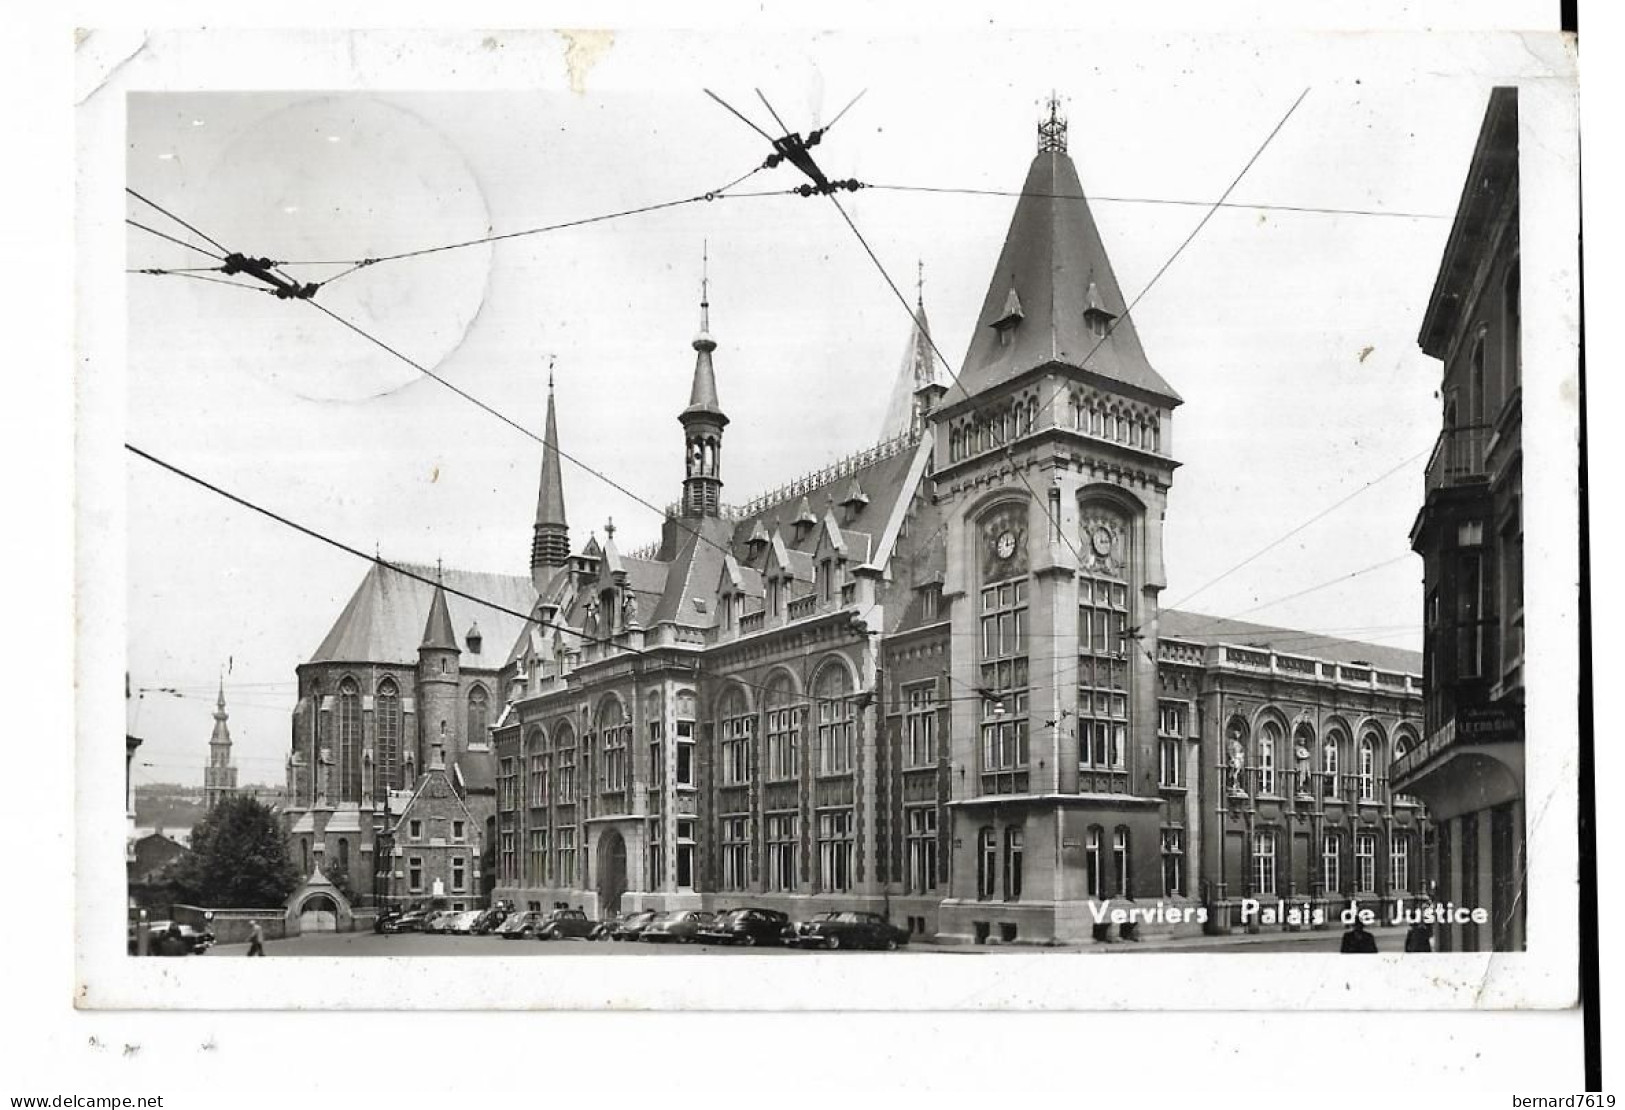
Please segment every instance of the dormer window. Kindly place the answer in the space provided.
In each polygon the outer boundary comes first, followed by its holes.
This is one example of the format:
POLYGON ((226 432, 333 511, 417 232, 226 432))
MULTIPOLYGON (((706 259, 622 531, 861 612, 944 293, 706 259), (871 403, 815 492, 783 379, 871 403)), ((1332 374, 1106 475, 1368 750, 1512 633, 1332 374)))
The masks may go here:
POLYGON ((992 326, 1001 333, 1001 341, 1008 343, 1009 332, 1025 317, 1016 289, 1012 286, 1007 295, 1003 308, 999 317, 992 322, 992 326))
POLYGON ((477 621, 470 627, 465 636, 465 641, 468 651, 472 654, 480 654, 483 640, 477 621))

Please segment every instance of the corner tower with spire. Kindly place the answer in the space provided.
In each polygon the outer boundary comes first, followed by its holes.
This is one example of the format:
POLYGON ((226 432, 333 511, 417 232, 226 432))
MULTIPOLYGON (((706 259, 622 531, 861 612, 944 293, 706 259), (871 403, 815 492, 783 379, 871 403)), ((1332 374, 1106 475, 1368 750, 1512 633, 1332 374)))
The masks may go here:
POLYGON ((418 653, 419 657, 417 678, 419 737, 418 767, 433 766, 437 756, 455 763, 465 746, 461 736, 458 695, 461 678, 461 653, 447 603, 441 572, 437 567, 437 580, 418 653))
POLYGON ((555 570, 568 565, 570 552, 562 482, 554 390, 553 373, 550 365, 549 371, 543 457, 530 558, 530 570, 534 588, 541 594, 555 570))
MULTIPOLYGON (((1163 587, 1162 524, 1176 463, 1170 455, 1172 412, 1181 399, 1147 359, 1067 147, 1067 123, 1053 94, 1037 127, 1037 150, 1024 181, 958 376, 933 412, 936 492, 948 522, 944 586, 956 642, 976 646, 951 658, 953 684, 988 695, 954 702, 952 762, 967 771, 954 781, 953 840, 985 849, 954 854, 954 891, 1021 891, 1002 909, 1025 935, 1061 936, 1105 890, 1160 890, 1157 851, 1165 803, 1158 793, 1158 610, 1163 587), (1123 873, 1103 887, 1083 856, 1111 851, 1123 873), (986 861, 1025 858, 1026 870, 994 881, 986 861)), ((971 935, 986 910, 944 906, 943 933, 971 935)), ((1195 824, 1200 814, 1169 813, 1172 824, 1195 824)))
POLYGON ((205 808, 212 809, 219 803, 237 792, 237 769, 231 759, 231 749, 232 743, 227 723, 228 717, 224 695, 222 677, 217 698, 213 729, 209 745, 209 760, 205 770, 205 808))
POLYGON ((717 344, 709 332, 708 251, 702 266, 701 328, 692 343, 696 358, 689 403, 679 416, 685 435, 685 470, 681 515, 685 517, 717 517, 721 508, 720 446, 724 428, 730 422, 719 406, 712 356, 717 344))

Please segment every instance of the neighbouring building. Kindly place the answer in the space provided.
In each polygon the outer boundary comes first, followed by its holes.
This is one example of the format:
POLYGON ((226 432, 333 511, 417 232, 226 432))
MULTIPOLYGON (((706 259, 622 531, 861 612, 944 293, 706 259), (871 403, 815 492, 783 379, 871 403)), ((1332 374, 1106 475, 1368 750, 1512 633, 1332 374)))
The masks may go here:
POLYGON ((1422 351, 1440 360, 1443 425, 1425 473, 1425 499, 1411 531, 1412 547, 1424 560, 1424 740, 1394 753, 1393 785, 1423 799, 1436 825, 1437 899, 1465 908, 1483 907, 1490 917, 1484 924, 1457 924, 1441 932, 1439 947, 1446 950, 1523 950, 1526 907, 1523 612, 1518 92, 1511 87, 1493 90, 1419 336, 1422 351))
POLYGON ((348 889, 362 900, 385 898, 407 868, 404 843, 388 835, 419 793, 420 782, 436 760, 436 781, 448 782, 471 813, 470 844, 478 844, 496 810, 489 729, 500 706, 498 672, 508 646, 518 639, 536 599, 528 578, 408 565, 405 575, 375 564, 310 659, 297 668, 299 698, 293 714, 284 814, 292 855, 302 874, 344 875, 348 889), (380 840, 395 858, 379 858, 380 840), (502 608, 475 604, 468 597, 485 599, 502 608))
MULTIPOLYGON (((1045 123, 957 381, 939 371, 919 305, 898 391, 883 442, 742 503, 724 502, 722 448, 727 426, 704 292, 688 404, 680 409, 681 490, 654 545, 623 553, 611 524, 576 550, 568 539, 552 392, 528 580, 490 579, 468 591, 500 601, 525 593, 530 614, 478 678, 492 700, 494 896, 541 908, 563 900, 595 911, 758 904, 801 914, 832 907, 877 909, 922 935, 1031 942, 1105 936, 1093 913, 1110 900, 1207 910, 1211 928, 1241 927, 1247 899, 1338 909, 1349 899, 1414 899, 1426 890, 1423 807, 1388 781, 1394 754, 1417 748, 1423 731, 1420 659, 1411 652, 1161 608, 1164 511, 1177 466, 1171 425, 1181 398, 1145 355, 1053 111, 1045 123)), ((301 666, 300 759, 322 761, 344 716, 332 706, 333 684, 354 681, 355 731, 364 752, 377 677, 350 660, 384 658, 369 647, 301 666)), ((374 569, 362 594, 410 587, 374 569)), ((355 601, 345 617, 363 640, 372 611, 355 601)), ((366 760, 358 756, 351 794, 368 799, 366 760)), ((423 666, 392 679, 424 688, 423 666)), ((472 751, 473 724, 447 751, 472 751)), ((452 701, 469 696, 466 662, 452 701)))
POLYGON ((228 727, 222 678, 217 699, 213 729, 209 745, 209 759, 205 767, 204 784, 204 807, 211 810, 219 803, 237 792, 237 769, 231 759, 231 740, 228 727))

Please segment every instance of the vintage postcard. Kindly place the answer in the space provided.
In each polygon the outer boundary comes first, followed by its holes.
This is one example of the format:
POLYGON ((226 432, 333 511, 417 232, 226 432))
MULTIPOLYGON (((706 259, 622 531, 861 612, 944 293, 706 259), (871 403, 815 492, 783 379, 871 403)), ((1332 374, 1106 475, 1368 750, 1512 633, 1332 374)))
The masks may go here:
POLYGON ((78 1004, 86 1008, 1069 1009, 1556 1008, 1576 1002, 1578 90, 1572 44, 1559 35, 599 32, 88 32, 80 42, 78 1004))

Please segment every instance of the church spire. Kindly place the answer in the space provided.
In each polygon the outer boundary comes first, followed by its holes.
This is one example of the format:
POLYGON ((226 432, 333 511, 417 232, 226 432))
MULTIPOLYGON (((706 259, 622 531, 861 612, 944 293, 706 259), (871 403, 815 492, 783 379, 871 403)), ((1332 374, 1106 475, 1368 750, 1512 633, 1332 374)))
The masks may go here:
POLYGON ((700 330, 692 343, 696 358, 689 403, 679 416, 685 435, 685 473, 682 512, 683 516, 716 516, 720 510, 721 483, 720 475, 720 443, 728 418, 722 411, 718 397, 712 355, 717 346, 709 331, 708 253, 707 249, 702 252, 701 315, 700 330))
POLYGON ((569 542, 562 483, 552 365, 549 370, 543 457, 530 559, 533 584, 539 593, 542 589, 550 571, 567 564, 569 556, 569 542))
POLYGON ((936 354, 923 301, 923 259, 917 262, 917 292, 913 324, 890 399, 881 431, 882 439, 917 431, 935 402, 945 390, 947 382, 936 354))
POLYGON ((222 800, 236 793, 237 783, 237 770, 231 760, 231 739, 227 723, 228 717, 224 695, 222 674, 214 716, 214 724, 210 741, 209 760, 205 770, 205 807, 211 809, 222 800))
POLYGON ((420 647, 420 653, 427 648, 460 652, 451 620, 442 581, 443 571, 437 566, 436 584, 420 647))

